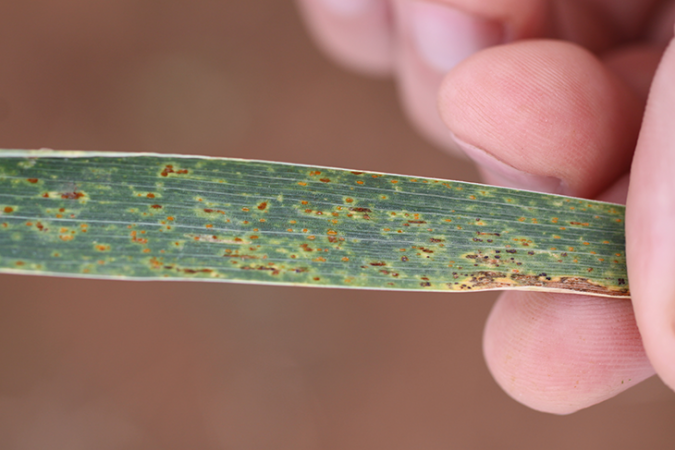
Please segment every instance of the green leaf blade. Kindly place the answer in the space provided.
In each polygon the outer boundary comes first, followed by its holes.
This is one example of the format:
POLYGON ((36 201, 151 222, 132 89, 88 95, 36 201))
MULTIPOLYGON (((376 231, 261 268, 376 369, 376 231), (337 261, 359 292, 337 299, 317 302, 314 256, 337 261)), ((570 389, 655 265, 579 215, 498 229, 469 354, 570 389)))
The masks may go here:
POLYGON ((177 279, 404 290, 467 291, 498 289, 529 289, 624 297, 629 295, 626 273, 622 206, 592 201, 450 181, 267 162, 165 155, 79 152, 10 151, 0 154, 0 268, 1 272, 130 279, 177 279))

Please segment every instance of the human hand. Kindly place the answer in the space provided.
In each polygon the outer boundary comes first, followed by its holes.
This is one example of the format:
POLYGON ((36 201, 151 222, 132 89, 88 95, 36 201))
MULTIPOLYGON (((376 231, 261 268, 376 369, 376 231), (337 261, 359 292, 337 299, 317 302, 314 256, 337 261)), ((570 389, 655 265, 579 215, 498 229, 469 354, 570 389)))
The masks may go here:
POLYGON ((608 399, 654 374, 655 370, 670 387, 675 389, 675 288, 669 276, 675 273, 673 223, 675 219, 675 143, 675 48, 663 51, 672 34, 675 2, 654 0, 449 0, 427 1, 399 0, 300 0, 301 7, 318 42, 335 59, 358 70, 376 74, 393 73, 398 81, 404 106, 413 122, 430 138, 452 152, 462 151, 477 163, 487 183, 618 202, 624 202, 628 190, 627 225, 627 255, 633 301, 553 294, 508 292, 501 296, 488 319, 484 340, 485 359, 497 382, 515 399, 537 410, 566 414, 608 399), (650 102, 642 125, 645 100, 650 94, 650 102))

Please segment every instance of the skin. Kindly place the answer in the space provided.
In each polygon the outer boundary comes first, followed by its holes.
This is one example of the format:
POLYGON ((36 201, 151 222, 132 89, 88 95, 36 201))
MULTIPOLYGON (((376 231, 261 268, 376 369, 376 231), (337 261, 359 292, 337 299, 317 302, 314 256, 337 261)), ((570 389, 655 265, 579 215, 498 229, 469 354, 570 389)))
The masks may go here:
POLYGON ((612 397, 654 374, 675 390, 675 246, 672 223, 675 219, 675 46, 671 42, 675 12, 675 1, 643 0, 355 0, 349 1, 297 0, 317 44, 338 63, 370 75, 393 75, 398 82, 404 109, 422 133, 454 155, 464 154, 476 162, 487 183, 627 203, 627 251, 632 301, 549 294, 507 292, 500 297, 488 319, 484 336, 484 355, 495 380, 516 400, 536 410, 560 414, 572 413, 612 397), (420 37, 413 32, 418 17, 425 17, 427 29, 444 26, 456 31, 420 37), (442 26, 434 22, 439 16, 448 19, 442 26))

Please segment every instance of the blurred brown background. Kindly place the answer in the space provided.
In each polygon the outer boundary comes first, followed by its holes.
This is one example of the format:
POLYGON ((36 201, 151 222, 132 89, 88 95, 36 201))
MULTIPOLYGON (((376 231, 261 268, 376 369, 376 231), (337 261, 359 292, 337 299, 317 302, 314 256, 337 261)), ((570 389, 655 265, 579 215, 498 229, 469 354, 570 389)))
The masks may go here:
MULTIPOLYGON (((494 296, 388 293, 181 283, 134 283, 0 276, 0 449, 450 449, 673 449, 675 396, 655 378, 608 402, 571 416, 557 417, 530 411, 505 395, 491 379, 481 357, 481 333, 494 296)), ((467 163, 451 159, 419 138, 401 115, 392 82, 360 78, 334 67, 312 46, 291 3, 277 0, 231 1, 118 0, 109 2, 36 0, 0 2, 0 147, 175 152, 266 159, 469 180, 475 180, 475 172, 467 163)))

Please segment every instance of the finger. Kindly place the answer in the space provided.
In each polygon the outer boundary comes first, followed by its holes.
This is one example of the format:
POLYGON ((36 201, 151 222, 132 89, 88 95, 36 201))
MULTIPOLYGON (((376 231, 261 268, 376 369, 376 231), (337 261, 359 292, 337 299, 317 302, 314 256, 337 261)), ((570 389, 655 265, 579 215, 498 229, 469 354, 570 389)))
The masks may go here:
MULTIPOLYGON (((502 295, 493 309, 484 331, 484 352, 488 366, 495 379, 509 395, 531 408, 550 413, 567 414, 596 404, 620 393, 654 374, 643 347, 630 302, 621 300, 569 295, 509 292, 502 295)), ((599 196, 601 200, 624 203, 628 188, 628 177, 624 176, 599 196)))
POLYGON ((388 0, 298 0, 298 4, 309 30, 320 47, 337 62, 351 69, 370 74, 380 75, 389 73, 393 66, 393 37, 388 0))
MULTIPOLYGON (((566 43, 539 41, 519 43, 485 51, 457 67, 444 82, 440 98, 440 111, 449 127, 464 143, 470 154, 498 179, 513 186, 586 196, 596 195, 627 170, 641 119, 640 97, 591 54, 576 46, 566 43)), ((497 303, 485 330, 485 353, 488 364, 496 379, 508 393, 528 406, 547 412, 569 413, 604 400, 653 374, 642 348, 629 303, 612 300, 560 295, 510 293, 497 303)), ((603 195, 620 201, 621 183, 603 195)))
POLYGON ((636 316, 648 355, 657 372, 670 387, 675 389, 675 285, 672 280, 675 273, 675 225, 675 121, 675 45, 672 41, 663 58, 654 80, 632 168, 627 208, 627 259, 631 290, 636 316))
POLYGON ((484 337, 484 352, 488 366, 499 385, 516 400, 536 410, 559 414, 568 414, 595 404, 612 397, 654 374, 644 351, 633 313, 630 301, 573 295, 506 292, 497 302, 487 322, 484 337))
POLYGON ((444 81, 440 95, 439 106, 441 115, 465 152, 478 163, 490 182, 514 187, 588 197, 593 197, 628 170, 641 121, 642 103, 638 96, 592 54, 573 44, 551 41, 528 41, 486 50, 457 67, 444 81))

